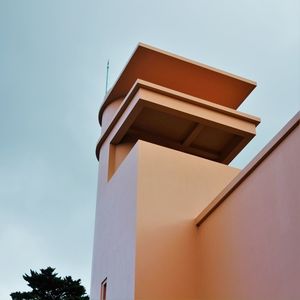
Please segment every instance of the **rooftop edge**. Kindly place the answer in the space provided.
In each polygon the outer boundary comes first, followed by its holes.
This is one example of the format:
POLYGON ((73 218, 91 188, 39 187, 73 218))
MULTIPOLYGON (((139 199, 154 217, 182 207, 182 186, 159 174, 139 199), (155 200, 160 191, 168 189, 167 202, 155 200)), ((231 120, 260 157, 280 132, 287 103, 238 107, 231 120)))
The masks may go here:
POLYGON ((205 209, 195 218, 194 223, 198 228, 220 204, 233 192, 244 182, 266 158, 276 149, 295 128, 300 124, 300 111, 298 111, 294 117, 280 130, 262 150, 253 158, 250 162, 237 176, 205 209))
POLYGON ((102 116, 106 106, 118 98, 126 96, 137 79, 141 79, 200 98, 235 109, 241 104, 257 85, 256 82, 218 69, 151 46, 143 43, 139 43, 114 84, 105 97, 103 102, 100 108, 98 117, 100 125, 102 124, 102 116), (213 88, 217 83, 218 89, 213 88), (199 85, 200 81, 203 84, 199 85))

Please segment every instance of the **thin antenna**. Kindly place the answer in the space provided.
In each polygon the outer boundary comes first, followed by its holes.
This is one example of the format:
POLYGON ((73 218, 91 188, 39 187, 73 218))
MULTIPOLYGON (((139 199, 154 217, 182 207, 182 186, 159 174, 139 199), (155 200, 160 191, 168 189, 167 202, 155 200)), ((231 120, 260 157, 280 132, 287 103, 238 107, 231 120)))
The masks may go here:
POLYGON ((108 82, 109 68, 109 59, 107 62, 106 78, 106 85, 105 94, 107 94, 108 86, 108 82))

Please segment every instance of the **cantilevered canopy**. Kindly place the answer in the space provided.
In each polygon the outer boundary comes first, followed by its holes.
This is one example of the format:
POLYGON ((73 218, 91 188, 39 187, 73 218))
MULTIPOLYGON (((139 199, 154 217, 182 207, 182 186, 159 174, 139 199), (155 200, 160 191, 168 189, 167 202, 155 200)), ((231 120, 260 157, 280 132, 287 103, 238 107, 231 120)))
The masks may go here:
POLYGON ((107 95, 99 112, 99 121, 101 125, 103 111, 108 104, 115 100, 126 96, 137 79, 141 79, 168 88, 224 106, 235 109, 240 105, 256 86, 255 82, 228 73, 208 66, 164 51, 144 44, 139 43, 117 81, 107 95))
POLYGON ((98 158, 101 146, 114 129, 115 134, 110 139, 110 143, 114 145, 125 143, 135 143, 139 139, 187 153, 223 163, 228 164, 245 146, 255 135, 256 127, 259 123, 260 119, 211 102, 156 85, 142 80, 138 79, 126 97, 106 131, 102 135, 97 145, 96 154, 98 158))

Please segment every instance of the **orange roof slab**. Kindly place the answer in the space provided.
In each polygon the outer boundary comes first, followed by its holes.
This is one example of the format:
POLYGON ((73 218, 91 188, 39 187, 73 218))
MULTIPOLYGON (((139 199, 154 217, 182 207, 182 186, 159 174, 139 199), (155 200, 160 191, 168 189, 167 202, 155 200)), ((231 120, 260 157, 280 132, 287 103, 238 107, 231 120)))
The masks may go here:
POLYGON ((256 86, 256 82, 213 68, 208 66, 141 43, 137 47, 117 80, 107 95, 99 111, 99 122, 102 123, 102 115, 107 105, 119 98, 125 98, 137 79, 141 79, 168 88, 227 107, 237 109, 256 86))

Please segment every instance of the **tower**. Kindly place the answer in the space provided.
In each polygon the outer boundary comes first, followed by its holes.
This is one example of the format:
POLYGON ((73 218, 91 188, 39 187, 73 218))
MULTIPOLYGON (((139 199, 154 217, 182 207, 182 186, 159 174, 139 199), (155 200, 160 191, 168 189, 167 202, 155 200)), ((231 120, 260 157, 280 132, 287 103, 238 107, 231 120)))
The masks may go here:
POLYGON ((99 160, 99 171, 91 291, 91 299, 115 300, 177 300, 200 299, 197 281, 199 271, 196 242, 197 230, 194 220, 211 202, 238 174, 239 170, 228 165, 255 135, 256 127, 260 122, 259 118, 237 111, 239 106, 256 86, 254 82, 166 52, 143 44, 139 44, 115 84, 106 96, 105 100, 99 111, 99 121, 102 128, 102 133, 96 148, 96 155, 99 160))

